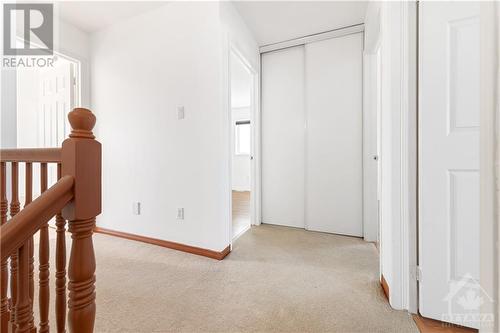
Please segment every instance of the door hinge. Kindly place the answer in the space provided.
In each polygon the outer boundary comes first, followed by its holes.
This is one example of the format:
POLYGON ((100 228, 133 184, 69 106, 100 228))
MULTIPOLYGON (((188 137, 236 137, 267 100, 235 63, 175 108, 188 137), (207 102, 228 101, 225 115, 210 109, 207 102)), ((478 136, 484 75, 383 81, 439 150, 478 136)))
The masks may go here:
POLYGON ((422 281, 422 270, 420 266, 416 266, 415 269, 415 277, 416 281, 422 281))
POLYGON ((418 266, 413 266, 411 270, 411 277, 412 279, 417 281, 421 281, 422 277, 422 271, 420 267, 418 266))

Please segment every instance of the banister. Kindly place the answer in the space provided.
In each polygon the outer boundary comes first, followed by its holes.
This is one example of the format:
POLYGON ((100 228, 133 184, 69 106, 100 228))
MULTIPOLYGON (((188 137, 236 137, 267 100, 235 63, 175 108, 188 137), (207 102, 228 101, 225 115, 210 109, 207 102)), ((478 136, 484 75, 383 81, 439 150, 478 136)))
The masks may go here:
POLYGON ((62 148, 21 148, 17 149, 0 149, 0 162, 32 162, 53 163, 57 163, 61 162, 62 156, 62 148))
POLYGON ((9 331, 21 333, 49 333, 54 326, 49 322, 50 296, 50 253, 48 221, 55 216, 57 229, 56 248, 56 307, 56 323, 55 328, 56 332, 91 333, 94 329, 96 308, 95 277, 96 264, 92 237, 97 215, 101 214, 101 145, 95 138, 92 131, 97 119, 89 109, 75 108, 67 115, 71 128, 71 133, 60 148, 24 149, 0 149, 0 214, 1 218, 0 237, 1 280, 0 301, 0 331, 9 331), (34 324, 33 305, 35 300, 33 235, 39 232, 38 255, 38 296, 39 326, 37 330, 34 324), (22 211, 18 197, 19 175, 19 165, 24 163, 26 167, 26 201, 22 211), (40 189, 43 194, 31 202, 33 163, 40 163, 40 189), (47 191, 48 163, 57 163, 58 182, 47 191), (6 192, 6 167, 10 162, 11 180, 11 200, 10 207, 11 219, 6 221, 9 207, 6 192), (68 263, 66 259, 65 230, 71 234, 71 249, 68 263), (10 296, 7 293, 8 263, 10 261, 10 296))
POLYGON ((54 185, 22 210, 5 224, 1 227, 0 243, 1 261, 5 260, 16 250, 22 245, 46 223, 64 207, 69 201, 73 199, 73 195, 74 177, 70 176, 64 176, 54 185))

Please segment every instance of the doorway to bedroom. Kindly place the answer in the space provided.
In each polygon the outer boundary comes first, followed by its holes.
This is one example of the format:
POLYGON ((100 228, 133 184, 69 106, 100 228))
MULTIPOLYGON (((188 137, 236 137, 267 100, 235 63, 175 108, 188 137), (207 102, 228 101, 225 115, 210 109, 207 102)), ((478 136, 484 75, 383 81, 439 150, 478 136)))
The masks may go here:
POLYGON ((254 76, 251 69, 246 64, 243 58, 233 51, 230 51, 230 81, 231 86, 230 90, 231 114, 231 168, 232 180, 231 184, 232 200, 232 237, 233 241, 247 231, 251 225, 252 188, 253 134, 253 116, 254 100, 253 96, 254 76))

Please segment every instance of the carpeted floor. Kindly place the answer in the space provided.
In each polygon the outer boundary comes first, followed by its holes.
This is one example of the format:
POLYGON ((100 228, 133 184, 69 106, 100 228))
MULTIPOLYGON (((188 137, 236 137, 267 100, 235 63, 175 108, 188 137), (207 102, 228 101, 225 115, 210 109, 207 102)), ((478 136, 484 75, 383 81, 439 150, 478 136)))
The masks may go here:
MULTIPOLYGON (((236 241, 232 253, 222 262, 159 247, 99 234, 94 236, 97 261, 97 305, 96 332, 347 332, 418 332, 413 320, 406 312, 392 310, 384 298, 378 280, 378 256, 374 245, 355 238, 312 232, 291 228, 264 225, 253 227, 236 241)), ((51 230, 52 256, 55 233, 51 230)), ((53 263, 51 259, 51 284, 53 284, 53 263)))

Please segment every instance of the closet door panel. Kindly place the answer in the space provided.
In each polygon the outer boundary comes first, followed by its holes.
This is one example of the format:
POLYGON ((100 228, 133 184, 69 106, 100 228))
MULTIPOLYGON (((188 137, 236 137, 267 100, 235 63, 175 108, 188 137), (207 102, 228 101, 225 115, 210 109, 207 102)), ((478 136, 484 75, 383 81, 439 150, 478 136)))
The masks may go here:
POLYGON ((305 48, 306 116, 307 127, 306 134, 306 196, 305 201, 307 229, 311 230, 356 236, 361 237, 363 233, 362 218, 362 33, 360 33, 307 44, 305 48))
POLYGON ((262 222, 273 224, 304 228, 304 147, 305 141, 304 120, 304 46, 300 46, 268 53, 262 55, 262 188, 262 222))

